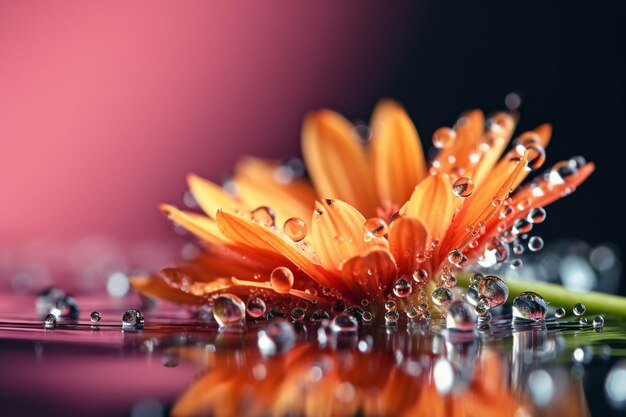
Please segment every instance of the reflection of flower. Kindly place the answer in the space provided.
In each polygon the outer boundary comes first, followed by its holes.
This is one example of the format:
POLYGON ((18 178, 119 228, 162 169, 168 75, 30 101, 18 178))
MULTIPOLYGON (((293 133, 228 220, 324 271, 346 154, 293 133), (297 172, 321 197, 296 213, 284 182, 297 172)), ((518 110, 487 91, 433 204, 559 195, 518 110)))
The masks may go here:
POLYGON ((480 111, 467 112, 452 129, 442 128, 434 132, 433 141, 440 151, 427 167, 416 129, 402 108, 394 102, 384 101, 375 109, 371 124, 372 140, 363 147, 355 128, 348 121, 332 111, 322 110, 306 117, 303 128, 302 143, 304 156, 315 191, 308 180, 295 176, 288 166, 250 158, 244 159, 236 168, 233 180, 238 196, 233 196, 217 185, 193 175, 188 178, 190 190, 207 216, 162 206, 170 218, 203 239, 206 250, 191 263, 162 272, 163 279, 134 279, 133 284, 141 291, 177 302, 204 303, 206 296, 223 291, 244 295, 258 291, 265 297, 299 299, 329 306, 339 299, 369 307, 375 314, 388 296, 395 296, 404 304, 419 304, 423 300, 425 284, 453 286, 455 282, 450 270, 463 267, 481 257, 484 262, 503 262, 507 256, 506 246, 528 231, 534 221, 543 221, 540 208, 571 192, 593 171, 593 164, 588 164, 580 157, 558 163, 543 176, 523 187, 518 187, 530 172, 543 164, 552 128, 543 125, 518 137, 513 148, 501 157, 514 131, 514 117, 505 113, 495 114, 486 121, 480 111))

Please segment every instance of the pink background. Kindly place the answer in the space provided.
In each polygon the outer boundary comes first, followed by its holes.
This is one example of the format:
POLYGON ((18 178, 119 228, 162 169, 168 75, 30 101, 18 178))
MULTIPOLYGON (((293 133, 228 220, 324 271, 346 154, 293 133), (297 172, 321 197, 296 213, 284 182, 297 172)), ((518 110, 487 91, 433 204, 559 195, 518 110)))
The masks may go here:
POLYGON ((114 251, 120 268, 156 267, 168 253, 174 233, 157 208, 160 202, 180 203, 188 171, 219 181, 243 153, 276 158, 298 155, 300 123, 305 112, 325 105, 364 118, 401 69, 402 60, 417 40, 411 34, 420 17, 410 6, 376 8, 359 1, 298 2, 288 1, 232 3, 220 2, 37 2, 3 1, 0 5, 0 181, 3 202, 0 219, 0 286, 25 267, 33 277, 35 286, 53 280, 58 281, 95 262, 101 253, 114 251))

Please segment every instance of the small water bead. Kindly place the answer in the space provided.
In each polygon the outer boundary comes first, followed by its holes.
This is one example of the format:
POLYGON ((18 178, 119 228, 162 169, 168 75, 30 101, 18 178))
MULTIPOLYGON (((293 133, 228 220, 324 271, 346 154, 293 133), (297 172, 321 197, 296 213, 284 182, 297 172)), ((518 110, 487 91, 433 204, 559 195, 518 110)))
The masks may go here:
POLYGON ((399 320, 400 316, 399 312, 395 310, 390 310, 385 313, 385 323, 388 325, 395 324, 399 320))
POLYGON ((476 284, 481 280, 485 277, 484 276, 482 273, 478 272, 476 273, 474 273, 470 279, 470 281, 472 284, 476 284))
POLYGON ((358 328, 358 323, 357 319, 352 314, 344 313, 340 313, 332 320, 331 324, 331 328, 333 332, 340 333, 349 333, 356 332, 358 328))
POLYGON ((547 302, 539 294, 532 292, 523 292, 514 299, 512 307, 513 317, 528 320, 536 321, 545 319, 547 312, 547 302))
POLYGON ((581 303, 578 303, 574 305, 573 309, 573 313, 577 316, 582 316, 586 311, 586 307, 585 305, 581 303))
POLYGON ((423 283, 427 281, 429 276, 428 272, 424 269, 418 269, 413 272, 412 277, 415 282, 419 284, 423 283))
POLYGON ((499 214, 499 218, 502 219, 506 218, 509 216, 514 212, 514 208, 513 207, 509 205, 504 205, 506 206, 502 207, 499 214))
POLYGON ((98 311, 92 311, 90 315, 90 320, 92 323, 96 323, 100 321, 101 319, 101 313, 98 311))
POLYGON ((448 261, 452 264, 459 268, 463 267, 467 265, 467 258, 460 250, 455 248, 456 249, 451 250, 448 255, 448 261))
POLYGON ((583 317, 582 316, 579 320, 579 324, 583 325, 587 325, 588 323, 588 322, 587 318, 583 317))
POLYGON ((420 315, 421 314, 419 310, 414 306, 409 306, 405 311, 405 313, 409 319, 413 319, 420 315))
POLYGON ((571 158, 568 162, 569 165, 577 170, 578 170, 583 167, 587 163, 585 158, 582 156, 576 156, 571 158))
POLYGON ((260 330, 257 334, 257 345, 260 351, 263 356, 275 356, 287 352, 295 345, 296 339, 296 333, 292 325, 284 319, 276 319, 269 324, 265 328, 260 330))
POLYGON ((387 300, 384 305, 386 310, 388 311, 392 311, 397 309, 397 305, 395 301, 393 300, 387 300))
POLYGON ((465 294, 465 298, 467 302, 474 306, 477 304, 481 296, 479 292, 477 283, 472 283, 468 286, 467 290, 465 294))
POLYGON ((509 256, 509 251, 507 246, 498 240, 499 239, 494 238, 486 243, 483 254, 478 260, 478 264, 486 268, 492 267, 497 264, 505 262, 509 256))
POLYGON ((58 288, 54 287, 50 287, 41 292, 37 298, 35 303, 38 316, 44 319, 51 313, 57 308, 57 304, 62 303, 62 300, 65 296, 65 292, 58 288))
POLYGON ((521 218, 514 223, 513 230, 513 234, 516 235, 527 233, 531 231, 533 226, 533 223, 532 223, 525 218, 521 218))
POLYGON ((514 241, 512 245, 512 249, 514 254, 517 255, 522 255, 524 252, 524 246, 518 241, 514 241))
POLYGON ((382 218, 378 217, 368 218, 364 224, 364 229, 366 233, 374 237, 382 237, 386 235, 388 231, 388 226, 386 222, 382 218))
POLYGON ((508 287, 505 282, 496 276, 490 275, 480 280, 477 285, 481 299, 485 299, 491 309, 503 304, 507 300, 509 291, 508 287))
POLYGON ((262 317, 265 313, 267 308, 265 302, 262 298, 253 296, 249 298, 246 304, 246 312, 249 316, 253 318, 257 318, 262 317))
POLYGON ((307 233, 307 227, 305 221, 297 217, 293 217, 286 220, 283 226, 283 231, 288 238, 294 242, 300 242, 306 237, 307 233))
POLYGON ((539 145, 535 144, 528 146, 525 148, 528 153, 527 160, 528 161, 527 165, 532 171, 539 169, 545 163, 546 157, 546 153, 544 148, 539 145))
POLYGON ((456 138, 456 133, 454 130, 447 127, 441 127, 434 132, 432 139, 434 146, 439 149, 446 148, 450 147, 456 138))
POLYGON ((595 329, 600 328, 604 326, 604 320, 603 316, 599 315, 598 315, 594 317, 592 324, 595 329))
POLYGON ((477 318, 475 311, 470 305, 462 301, 457 300, 450 305, 446 319, 446 325, 448 329, 451 329, 465 331, 469 331, 473 330, 474 324, 476 322, 477 318))
POLYGON ((523 262, 522 260, 518 258, 519 259, 515 259, 511 262, 510 267, 511 269, 516 270, 522 267, 523 266, 523 262))
POLYGON ((562 318, 566 315, 566 311, 564 308, 560 307, 555 310, 555 317, 558 318, 562 318))
POLYGON ((133 330, 142 329, 144 326, 144 316, 139 310, 135 309, 129 309, 123 314, 122 321, 122 330, 133 330))
POLYGON ((405 298, 412 293, 412 286, 410 281, 404 278, 399 278, 394 284, 393 289, 393 294, 400 298, 405 298))
POLYGON ((299 307, 295 307, 291 312, 290 315, 291 320, 295 322, 304 320, 306 313, 304 309, 299 307))
POLYGON ((473 192, 474 188, 474 184, 473 180, 467 177, 460 177, 453 183, 452 188, 453 192, 456 196, 465 198, 470 196, 473 192))
POLYGON ((291 289, 293 285, 294 281, 294 276, 292 272, 289 268, 280 266, 276 268, 271 272, 270 279, 270 283, 272 287, 277 293, 282 294, 287 294, 291 289))
POLYGON ((422 313, 424 313, 428 311, 429 307, 428 303, 422 302, 418 305, 418 310, 422 313))
POLYGON ((261 225, 265 227, 272 228, 275 224, 275 213, 273 209, 269 207, 265 206, 261 206, 250 212, 252 220, 261 225))
POLYGON ((457 278, 453 275, 449 275, 444 281, 444 286, 448 288, 452 288, 456 286, 457 284, 457 278))
POLYGON ((319 322, 325 319, 330 319, 330 317, 329 313, 323 310, 316 310, 310 315, 309 320, 312 322, 319 322))
POLYGON ((484 317, 491 313, 489 311, 490 309, 489 305, 486 299, 482 298, 480 298, 477 302, 474 308, 474 310, 478 316, 484 317))
POLYGON ((439 287, 434 290, 431 295, 432 300, 436 305, 441 306, 447 306, 451 303, 453 296, 451 291, 447 288, 443 287, 439 287))
POLYGON ((363 298, 365 299, 362 299, 360 303, 361 305, 361 306, 365 307, 369 306, 370 302, 367 298, 363 298))
POLYGON ((373 319, 373 315, 371 312, 367 311, 365 311, 362 315, 362 319, 364 323, 370 323, 373 319))
POLYGON ((552 167, 548 174, 548 182, 552 185, 561 185, 566 183, 572 177, 577 174, 577 168, 569 163, 569 161, 561 161, 552 167))
POLYGON ((547 216, 545 209, 541 207, 538 207, 531 209, 527 216, 527 220, 535 224, 537 224, 542 223, 546 218, 546 214, 547 216))
POLYGON ((544 246, 544 242, 542 238, 538 236, 531 236, 528 242, 528 247, 532 252, 536 252, 541 250, 544 246))
POLYGON ((226 293, 222 293, 215 298, 213 302, 213 314, 216 321, 220 327, 226 326, 239 325, 244 317, 245 317, 246 307, 243 301, 237 295, 226 293))
POLYGON ((57 318, 53 313, 52 315, 51 313, 47 315, 44 320, 44 327, 47 328, 52 328, 56 327, 57 319, 57 318))

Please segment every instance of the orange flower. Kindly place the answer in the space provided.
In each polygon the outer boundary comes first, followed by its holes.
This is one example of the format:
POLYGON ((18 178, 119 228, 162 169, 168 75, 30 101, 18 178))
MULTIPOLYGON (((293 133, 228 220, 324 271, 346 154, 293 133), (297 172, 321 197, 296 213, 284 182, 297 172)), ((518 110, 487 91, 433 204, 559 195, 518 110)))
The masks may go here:
POLYGON ((486 121, 481 111, 465 113, 452 128, 438 128, 432 139, 439 152, 427 166, 416 129, 402 107, 390 100, 378 104, 371 121, 371 142, 363 144, 351 122, 327 109, 306 116, 302 132, 303 155, 312 181, 294 175, 288 166, 252 158, 243 159, 236 167, 233 181, 236 197, 217 185, 191 174, 188 178, 189 189, 206 215, 182 211, 167 204, 161 208, 174 221, 199 237, 204 243, 204 252, 188 264, 163 270, 160 277, 133 279, 133 285, 144 293, 183 303, 203 304, 214 294, 226 291, 243 297, 255 292, 274 303, 313 304, 326 309, 340 299, 346 304, 359 304, 377 316, 386 299, 395 298, 402 308, 425 303, 427 291, 439 286, 455 286, 454 271, 480 260, 482 265, 506 261, 509 245, 545 216, 541 208, 574 190, 595 168, 580 157, 556 164, 544 175, 520 187, 529 172, 542 166, 552 129, 547 124, 518 136, 511 150, 504 152, 514 132, 515 118, 507 113, 496 113, 486 121))

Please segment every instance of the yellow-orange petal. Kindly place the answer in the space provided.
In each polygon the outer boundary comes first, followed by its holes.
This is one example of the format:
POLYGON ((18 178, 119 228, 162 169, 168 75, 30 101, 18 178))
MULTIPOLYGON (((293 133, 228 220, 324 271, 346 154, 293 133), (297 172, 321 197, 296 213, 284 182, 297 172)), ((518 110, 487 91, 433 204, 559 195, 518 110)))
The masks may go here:
POLYGON ((208 217, 194 213, 182 211, 173 206, 165 204, 161 204, 160 208, 171 220, 197 236, 209 242, 218 243, 223 243, 228 240, 223 236, 214 220, 208 217))
POLYGON ((431 275, 431 269, 426 262, 422 263, 418 262, 418 255, 424 256, 429 241, 428 230, 421 220, 414 218, 404 216, 400 216, 390 224, 389 239, 390 251, 397 265, 400 274, 409 274, 420 268, 424 268, 431 275))
POLYGON ((302 150, 305 161, 314 185, 319 195, 330 198, 335 198, 347 202, 369 217, 375 215, 377 204, 375 188, 365 152, 354 131, 351 123, 340 115, 330 110, 321 110, 307 116, 304 121, 302 132, 302 150))
POLYGON ((438 239, 442 240, 450 224, 458 206, 461 202, 460 198, 454 195, 449 177, 446 175, 433 175, 429 176, 416 187, 409 201, 400 209, 400 214, 421 220, 426 227, 432 239, 438 239))
POLYGON ((150 297, 154 297, 180 304, 199 305, 206 303, 206 300, 202 297, 187 293, 172 287, 165 282, 161 277, 156 276, 146 277, 140 276, 130 277, 130 283, 132 287, 140 293, 150 297))
POLYGON ((229 211, 247 211, 247 207, 224 191, 221 187, 214 183, 204 179, 194 174, 189 174, 187 177, 188 186, 197 203, 208 216, 214 217, 218 209, 229 211))
POLYGON ((423 152, 417 130, 402 106, 391 100, 383 100, 378 105, 373 114, 371 124, 372 131, 371 152, 379 201, 383 204, 402 204, 408 200, 415 187, 427 174, 423 152))
POLYGON ((470 156, 474 152, 476 147, 480 142, 483 137, 485 121, 483 112, 479 110, 473 110, 463 114, 455 126, 456 138, 451 146, 442 149, 435 159, 438 163, 432 165, 437 169, 437 172, 450 174, 456 166, 466 170, 471 164, 470 156))
POLYGON ((547 147, 550 141, 552 134, 552 126, 546 123, 539 126, 533 130, 536 134, 538 134, 541 140, 541 145, 545 148, 547 147))
POLYGON ((339 200, 327 199, 323 203, 318 203, 318 207, 315 211, 311 223, 311 238, 316 252, 322 265, 327 269, 333 271, 339 270, 344 262, 355 256, 364 254, 371 248, 386 247, 388 242, 383 238, 372 237, 365 231, 364 226, 366 220, 362 214, 349 204, 339 200))
POLYGON ((509 143, 513 133, 515 125, 514 119, 509 113, 499 112, 492 118, 499 128, 494 128, 490 133, 488 150, 483 153, 477 165, 474 169, 474 182, 477 187, 481 186, 490 174, 494 167, 497 163, 505 149, 509 143))
POLYGON ((364 255, 355 256, 346 261, 343 265, 341 271, 341 276, 344 282, 351 292, 350 294, 342 294, 349 297, 354 300, 365 298, 375 298, 381 300, 384 296, 382 288, 388 288, 394 282, 397 275, 396 263, 388 251, 384 250, 374 249, 364 255))

